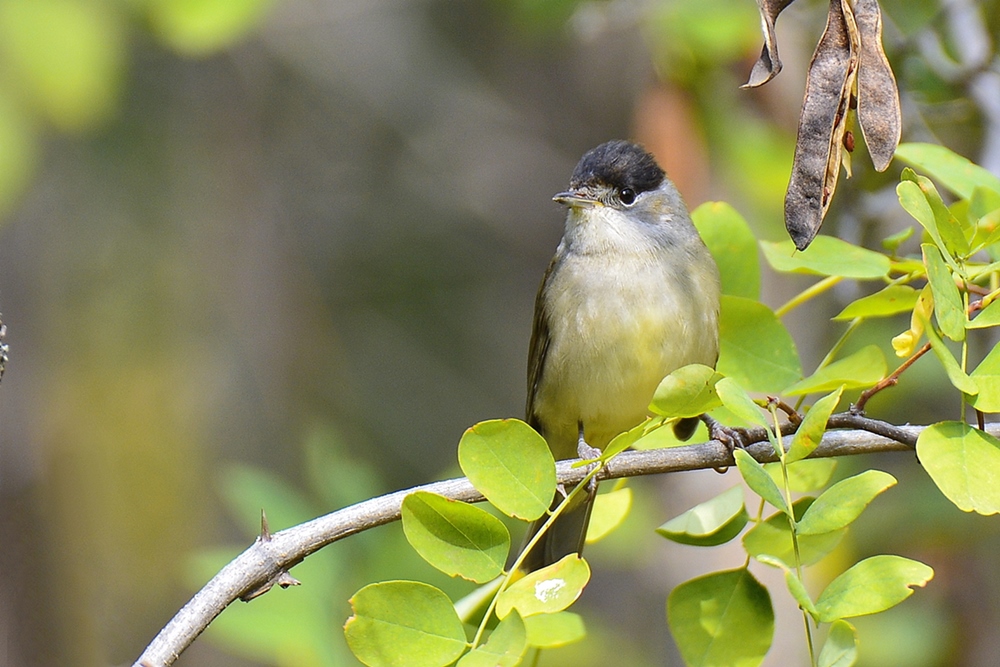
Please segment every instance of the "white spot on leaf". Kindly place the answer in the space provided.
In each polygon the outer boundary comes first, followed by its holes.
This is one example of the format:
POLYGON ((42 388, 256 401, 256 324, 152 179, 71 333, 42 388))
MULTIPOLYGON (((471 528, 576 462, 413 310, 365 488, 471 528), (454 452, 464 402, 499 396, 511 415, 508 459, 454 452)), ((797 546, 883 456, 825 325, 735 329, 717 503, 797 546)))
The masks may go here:
POLYGON ((557 595, 566 585, 565 580, 561 579, 550 579, 535 583, 535 598, 543 603, 547 602, 557 595))

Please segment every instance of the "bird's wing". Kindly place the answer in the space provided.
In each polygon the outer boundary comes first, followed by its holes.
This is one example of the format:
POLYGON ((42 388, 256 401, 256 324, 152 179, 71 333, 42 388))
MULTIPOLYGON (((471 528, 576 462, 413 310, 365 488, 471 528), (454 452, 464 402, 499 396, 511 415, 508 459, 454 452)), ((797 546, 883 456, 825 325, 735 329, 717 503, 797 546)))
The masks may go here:
POLYGON ((550 263, 544 275, 536 297, 533 325, 529 348, 527 382, 526 421, 534 428, 541 432, 541 426, 535 413, 535 399, 542 375, 542 371, 550 342, 549 315, 544 305, 542 296, 559 258, 557 253, 550 263))

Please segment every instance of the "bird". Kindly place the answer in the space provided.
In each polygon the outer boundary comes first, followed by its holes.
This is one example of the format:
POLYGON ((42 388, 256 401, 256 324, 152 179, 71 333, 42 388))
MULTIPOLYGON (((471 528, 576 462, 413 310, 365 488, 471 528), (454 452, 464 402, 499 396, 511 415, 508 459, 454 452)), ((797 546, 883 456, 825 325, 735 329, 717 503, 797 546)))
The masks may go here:
MULTIPOLYGON (((564 233, 537 292, 528 359, 526 421, 546 439, 555 459, 592 458, 617 435, 641 423, 648 415, 648 407, 660 381, 674 370, 691 363, 715 366, 719 351, 720 280, 717 265, 697 231, 678 190, 648 150, 630 141, 611 140, 584 153, 572 174, 568 189, 552 198, 567 209, 564 233)), ((535 571, 569 554, 581 552, 596 490, 594 486, 573 506, 564 511, 521 562, 524 570, 535 571)), ((674 431, 682 440, 691 437, 697 425, 697 417, 675 422, 674 431)), ((528 531, 529 540, 548 517, 544 514, 528 531)))

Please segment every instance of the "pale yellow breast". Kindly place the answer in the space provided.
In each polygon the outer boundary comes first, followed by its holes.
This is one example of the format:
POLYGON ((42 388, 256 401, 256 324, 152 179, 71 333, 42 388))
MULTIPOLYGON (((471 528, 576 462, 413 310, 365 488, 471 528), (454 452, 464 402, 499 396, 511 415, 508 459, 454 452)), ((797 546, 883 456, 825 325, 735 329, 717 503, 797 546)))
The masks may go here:
POLYGON ((535 402, 535 411, 546 431, 551 446, 559 458, 574 456, 578 421, 583 423, 589 445, 603 448, 612 437, 644 420, 655 388, 665 375, 688 363, 714 364, 718 355, 717 340, 718 281, 706 251, 700 261, 682 271, 663 257, 607 257, 581 256, 568 259, 551 281, 548 299, 550 342, 535 402))

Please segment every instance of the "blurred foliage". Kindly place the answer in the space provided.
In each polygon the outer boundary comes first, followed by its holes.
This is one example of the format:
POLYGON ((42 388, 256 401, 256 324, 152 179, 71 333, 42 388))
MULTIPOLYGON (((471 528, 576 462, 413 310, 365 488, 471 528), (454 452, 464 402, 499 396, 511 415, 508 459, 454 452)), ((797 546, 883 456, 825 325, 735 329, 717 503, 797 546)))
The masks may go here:
POLYGON ((28 182, 39 158, 45 123, 66 133, 80 133, 101 126, 117 113, 129 63, 128 43, 137 24, 147 23, 162 42, 182 55, 206 56, 232 46, 257 27, 273 0, 32 0, 3 0, 0 4, 0 115, 0 218, 10 210, 28 182))

